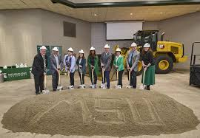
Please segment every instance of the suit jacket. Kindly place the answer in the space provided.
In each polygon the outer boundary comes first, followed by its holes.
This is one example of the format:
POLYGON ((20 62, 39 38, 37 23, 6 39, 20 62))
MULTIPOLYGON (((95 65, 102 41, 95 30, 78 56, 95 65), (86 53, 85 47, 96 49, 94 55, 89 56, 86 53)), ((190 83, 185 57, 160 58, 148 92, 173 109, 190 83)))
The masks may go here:
POLYGON ((128 66, 133 70, 136 72, 137 70, 138 72, 138 63, 140 59, 140 52, 136 50, 133 52, 129 51, 126 61, 127 65, 128 66), (131 63, 129 63, 129 58, 131 58, 132 56, 131 63))
POLYGON ((86 59, 85 58, 81 60, 81 62, 79 64, 80 58, 78 58, 76 62, 76 63, 78 67, 78 71, 81 72, 82 71, 83 74, 87 73, 86 72, 86 59), (79 68, 79 66, 80 65, 83 67, 79 68), (80 69, 81 69, 81 70, 80 70, 80 69))
MULTIPOLYGON (((46 73, 46 69, 44 66, 44 61, 42 56, 40 53, 38 54, 34 57, 34 59, 32 67, 32 73, 35 75, 40 75, 44 74, 45 71, 46 73)), ((48 59, 46 55, 45 54, 45 58, 46 62, 45 60, 46 64, 46 68, 48 66, 48 64, 47 59, 48 59)))
MULTIPOLYGON (((50 61, 51 65, 50 63, 50 69, 51 73, 55 73, 57 70, 57 65, 55 56, 54 56, 52 53, 50 57, 50 61)), ((61 69, 61 64, 62 62, 61 57, 62 56, 58 55, 58 66, 59 64, 61 69)))
POLYGON ((105 70, 106 71, 110 71, 111 69, 111 65, 112 55, 109 51, 109 53, 107 53, 107 56, 105 52, 104 51, 101 55, 101 56, 100 60, 102 64, 103 62, 105 70))

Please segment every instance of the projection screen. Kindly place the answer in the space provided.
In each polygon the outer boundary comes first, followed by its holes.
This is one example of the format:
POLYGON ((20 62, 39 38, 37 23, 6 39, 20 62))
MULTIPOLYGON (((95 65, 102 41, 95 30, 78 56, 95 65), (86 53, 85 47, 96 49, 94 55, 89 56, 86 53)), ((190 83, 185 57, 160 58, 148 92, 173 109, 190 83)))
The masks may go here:
POLYGON ((142 26, 143 22, 141 21, 131 21, 129 22, 106 22, 106 39, 109 40, 125 40, 129 39, 127 40, 133 39, 133 34, 135 34, 138 30, 142 30, 142 26))

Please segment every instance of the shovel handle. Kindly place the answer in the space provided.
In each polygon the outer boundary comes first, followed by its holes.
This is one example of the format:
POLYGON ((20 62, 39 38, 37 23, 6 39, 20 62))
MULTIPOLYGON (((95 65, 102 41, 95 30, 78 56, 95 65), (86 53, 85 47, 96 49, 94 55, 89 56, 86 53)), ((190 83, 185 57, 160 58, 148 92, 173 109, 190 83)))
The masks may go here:
POLYGON ((46 74, 44 74, 44 86, 46 90, 46 74))
POLYGON ((92 84, 94 84, 94 69, 92 69, 92 84))
POLYGON ((105 72, 102 68, 102 79, 103 83, 105 83, 104 80, 104 72, 105 72))
POLYGON ((119 71, 117 70, 116 74, 117 72, 117 84, 118 86, 118 82, 119 78, 118 80, 119 75, 119 71))
POLYGON ((60 69, 58 72, 59 81, 59 85, 61 85, 61 81, 60 74, 60 69))
POLYGON ((67 72, 67 76, 69 77, 69 73, 70 74, 68 70, 67 72))
POLYGON ((81 82, 81 86, 83 84, 82 75, 84 74, 80 73, 81 82))
POLYGON ((143 84, 144 86, 145 78, 146 70, 144 70, 143 75, 143 84))

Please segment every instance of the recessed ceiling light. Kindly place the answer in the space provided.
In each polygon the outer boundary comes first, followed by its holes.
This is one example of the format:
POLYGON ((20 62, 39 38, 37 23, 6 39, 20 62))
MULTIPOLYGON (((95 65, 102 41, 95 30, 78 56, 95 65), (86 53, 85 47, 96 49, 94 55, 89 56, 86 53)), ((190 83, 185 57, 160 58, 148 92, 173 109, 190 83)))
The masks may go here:
POLYGON ((130 13, 131 17, 133 14, 134 13, 130 13))

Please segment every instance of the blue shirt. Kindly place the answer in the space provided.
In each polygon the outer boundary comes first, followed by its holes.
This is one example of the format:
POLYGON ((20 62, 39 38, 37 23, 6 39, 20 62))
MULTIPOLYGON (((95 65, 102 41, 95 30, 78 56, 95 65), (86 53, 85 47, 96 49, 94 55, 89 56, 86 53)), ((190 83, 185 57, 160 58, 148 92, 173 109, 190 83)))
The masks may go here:
POLYGON ((65 55, 64 60, 65 61, 63 61, 65 66, 65 70, 68 71, 69 69, 70 73, 71 73, 75 72, 76 60, 76 59, 73 55, 69 56, 70 55, 65 55), (69 63, 70 64, 69 68, 66 63, 69 63))

